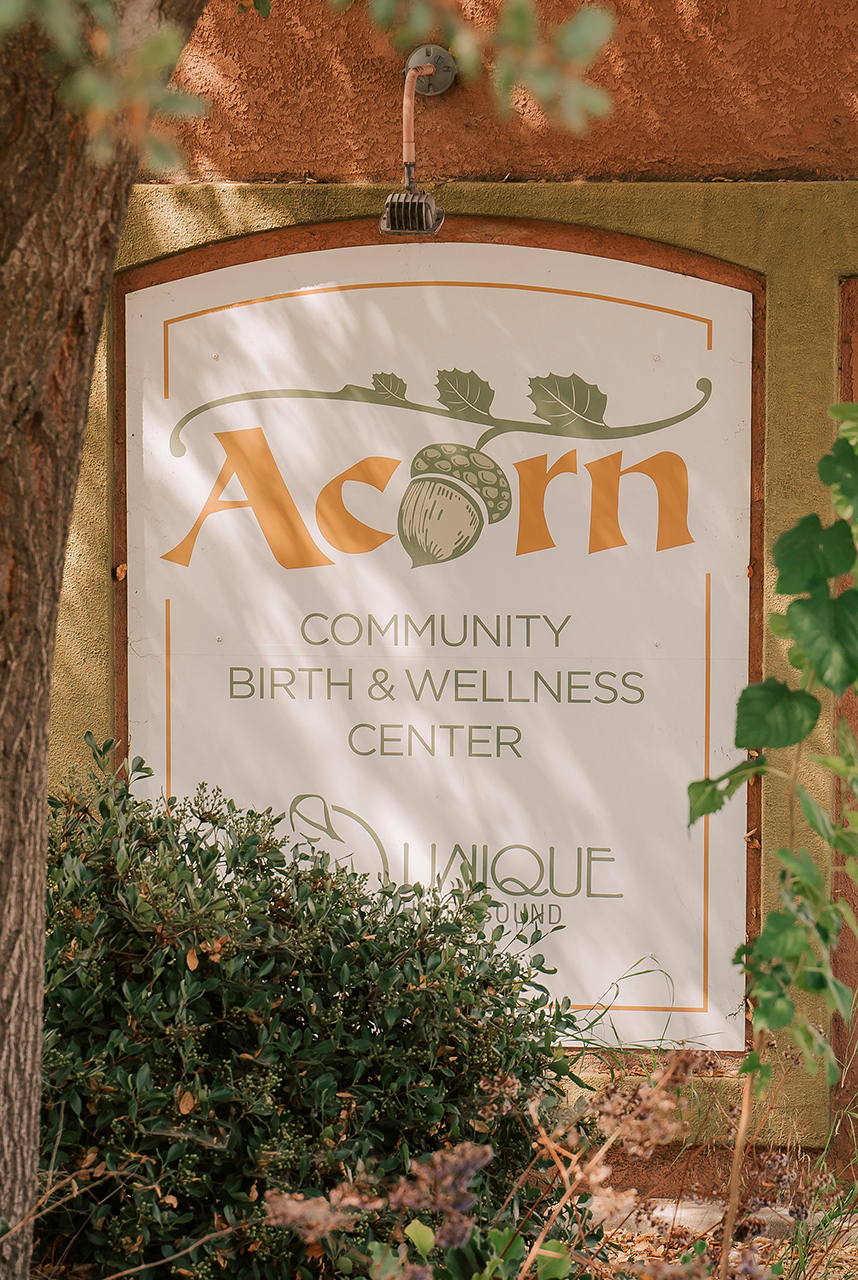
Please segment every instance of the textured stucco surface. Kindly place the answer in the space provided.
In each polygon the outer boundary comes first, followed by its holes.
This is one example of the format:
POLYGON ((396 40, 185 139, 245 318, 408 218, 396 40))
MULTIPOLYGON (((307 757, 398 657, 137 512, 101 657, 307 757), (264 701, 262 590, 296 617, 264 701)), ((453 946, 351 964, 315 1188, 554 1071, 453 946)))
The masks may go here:
POLYGON ((88 751, 82 740, 84 733, 91 729, 100 743, 113 735, 113 646, 112 642, 113 558, 113 453, 112 382, 108 361, 110 316, 106 317, 98 352, 82 464, 64 570, 53 675, 50 735, 49 777, 57 782, 71 766, 86 762, 88 751))
MULTIPOLYGON (((848 183, 660 184, 454 184, 436 189, 449 212, 540 218, 628 233, 682 247, 751 268, 767 277, 766 550, 780 532, 823 497, 814 465, 833 437, 825 407, 838 398, 839 279, 858 274, 858 187, 848 183)), ((58 640, 52 731, 53 777, 86 754, 80 738, 87 728, 106 736, 112 728, 112 414, 107 336, 96 379, 86 457, 70 546, 58 640)), ((385 188, 349 185, 190 185, 138 186, 134 195, 118 261, 120 269, 152 261, 189 248, 261 230, 378 213, 385 188)), ((788 1077, 766 1126, 767 1138, 821 1143, 828 1124, 828 1095, 822 1082, 797 1071, 788 1077)), ((763 845, 768 852, 782 844, 788 825, 784 802, 774 792, 764 806, 763 845)), ((764 653, 765 673, 783 677, 788 669, 779 643, 768 636, 764 653)), ((777 867, 767 851, 763 871, 763 909, 774 903, 777 867)), ((771 570, 766 567, 766 613, 775 603, 771 570)), ((738 1082, 723 1080, 718 1098, 731 1101, 738 1082)), ((819 780, 811 772, 804 781, 824 799, 819 780)), ((820 747, 830 727, 830 715, 817 733, 820 747)))
MULTIPOLYGON (((858 35, 858 0, 640 0, 611 0, 619 21, 616 36, 594 70, 594 79, 612 93, 615 114, 581 139, 549 126, 525 94, 520 96, 508 121, 499 120, 487 76, 417 107, 418 174, 445 179, 589 179, 842 178, 858 176, 858 102, 855 90, 855 48, 858 35)), ((363 3, 336 14, 326 0, 275 0, 267 21, 251 10, 239 14, 237 0, 210 0, 181 63, 179 83, 210 102, 210 115, 182 127, 191 179, 256 181, 309 178, 321 181, 398 181, 402 55, 393 51, 385 35, 370 28, 363 3)), ((464 0, 475 24, 493 26, 500 0, 464 0)), ((568 0, 542 0, 538 7, 547 24, 563 20, 577 7, 568 0)))

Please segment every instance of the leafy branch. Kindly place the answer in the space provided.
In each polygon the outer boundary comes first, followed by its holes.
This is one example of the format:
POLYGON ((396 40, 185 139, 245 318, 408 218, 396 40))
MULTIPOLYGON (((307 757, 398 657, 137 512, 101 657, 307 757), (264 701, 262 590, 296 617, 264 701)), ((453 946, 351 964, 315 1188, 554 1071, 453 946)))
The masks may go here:
POLYGON ((485 428, 477 441, 477 448, 482 449, 493 438, 513 431, 598 440, 609 440, 634 437, 660 430, 686 420, 701 410, 711 397, 712 385, 709 379, 701 378, 696 385, 702 396, 692 407, 668 419, 628 426, 611 427, 603 421, 608 397, 594 384, 588 383, 577 374, 565 377, 553 374, 529 379, 536 422, 494 417, 491 411, 495 393, 492 387, 472 371, 467 373, 454 369, 439 371, 437 381, 439 405, 427 405, 408 399, 406 382, 394 373, 374 373, 371 388, 349 384, 334 392, 302 389, 276 389, 239 393, 199 405, 178 421, 171 434, 170 449, 173 456, 182 457, 187 450, 180 436, 185 426, 198 416, 212 409, 246 401, 270 399, 311 399, 368 403, 442 417, 449 420, 470 422, 485 428))
MULTIPOLYGON (((753 1014, 754 1042, 740 1069, 747 1076, 742 1113, 748 1112, 752 1088, 765 1089, 773 1069, 761 1056, 765 1035, 785 1033, 799 1049, 810 1072, 822 1061, 830 1086, 838 1081, 840 1068, 829 1040, 796 1003, 796 991, 821 998, 830 1012, 850 1021, 853 992, 834 975, 833 955, 845 926, 858 935, 858 923, 848 901, 831 897, 827 880, 806 846, 816 836, 831 853, 842 856, 845 873, 858 884, 858 743, 846 719, 839 720, 833 754, 810 754, 807 761, 825 770, 840 783, 841 811, 830 813, 797 781, 802 755, 823 708, 814 688, 823 688, 840 699, 858 680, 858 404, 839 404, 829 412, 841 422, 838 439, 817 466, 819 477, 829 488, 836 519, 825 527, 817 514, 806 515, 778 539, 772 555, 779 574, 775 592, 793 597, 784 614, 773 613, 768 621, 773 635, 790 643, 787 658, 798 675, 798 688, 772 678, 745 688, 738 701, 735 744, 752 755, 717 778, 699 780, 689 786, 690 823, 719 810, 742 785, 761 776, 780 779, 789 788, 788 844, 775 852, 780 865, 778 909, 768 912, 759 935, 738 948, 734 959, 747 977, 747 997, 753 1014), (777 769, 760 751, 794 747, 791 769, 777 769)), ((738 1138, 729 1203, 737 1197, 740 1144, 738 1138)), ((729 1222, 719 1275, 724 1277, 730 1238, 729 1222)))
MULTIPOLYGON (((585 78, 615 30, 615 15, 599 5, 585 4, 559 24, 544 23, 535 0, 505 0, 495 27, 491 28, 469 22, 458 0, 366 0, 371 22, 389 32, 396 47, 409 51, 435 34, 452 52, 464 77, 474 78, 485 65, 492 69, 492 84, 500 112, 510 112, 515 88, 520 85, 538 101, 552 121, 578 134, 585 132, 591 120, 607 116, 613 107, 608 93, 585 78)), ((355 0, 331 0, 336 8, 351 8, 355 0)), ((252 0, 257 7, 270 6, 271 0, 252 0)))
MULTIPOLYGON (((129 41, 123 30, 123 9, 112 0, 0 0, 0 42, 32 23, 45 34, 55 63, 65 70, 59 93, 64 105, 83 118, 90 133, 96 157, 105 164, 113 157, 118 140, 125 139, 143 150, 147 162, 157 169, 176 165, 180 155, 166 139, 152 132, 152 118, 205 113, 206 103, 167 85, 187 36, 174 22, 159 22, 145 39, 129 41)), ((586 78, 616 26, 613 14, 598 5, 583 5, 569 18, 544 30, 534 0, 507 0, 493 30, 472 23, 456 0, 365 0, 369 23, 388 32, 395 46, 408 50, 436 35, 452 50, 463 76, 473 79, 486 64, 493 68, 492 82, 500 111, 509 112, 517 85, 531 93, 554 122, 576 133, 585 133, 591 120, 607 116, 613 108, 609 94, 586 78)), ((260 18, 268 18, 273 0, 251 0, 260 18)), ((349 9, 355 0, 330 0, 333 9, 349 9)), ((237 11, 244 14, 251 6, 240 0, 237 11)))

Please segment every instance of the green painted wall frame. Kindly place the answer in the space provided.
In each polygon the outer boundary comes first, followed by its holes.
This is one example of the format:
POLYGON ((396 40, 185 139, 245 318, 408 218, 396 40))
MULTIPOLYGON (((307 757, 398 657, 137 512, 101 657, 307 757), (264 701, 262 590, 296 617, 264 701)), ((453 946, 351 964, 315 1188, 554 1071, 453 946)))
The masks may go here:
MULTIPOLYGON (((834 434, 826 407, 838 399, 840 280, 858 274, 858 185, 846 182, 794 183, 540 183, 526 184, 451 183, 433 188, 448 213, 533 218, 630 234, 709 255, 761 273, 767 282, 765 485, 765 549, 798 516, 824 500, 814 465, 834 434)), ((89 728, 101 739, 113 732, 113 431, 111 321, 108 317, 97 363, 85 455, 67 561, 57 642, 53 695, 51 769, 54 780, 87 755, 81 736, 89 728)), ((117 262, 118 271, 195 247, 270 229, 378 214, 388 190, 377 186, 306 184, 262 185, 186 184, 138 186, 134 192, 117 262)), ((820 1145, 829 1127, 830 1099, 822 1080, 790 1070, 764 1127, 768 1140, 820 1145)), ((780 844, 787 820, 785 803, 775 794, 763 796, 762 910, 773 904, 777 881, 771 851, 780 844)), ((764 674, 784 678, 788 669, 780 641, 764 639, 764 674)), ((712 1085, 719 1104, 728 1108, 739 1094, 732 1068, 712 1085)), ((764 617, 773 605, 773 574, 766 565, 764 617)), ((824 784, 809 768, 805 783, 825 802, 824 784)), ((711 1134, 718 1132, 717 1105, 702 1126, 711 1134)), ((820 747, 831 727, 831 713, 819 729, 820 747)))

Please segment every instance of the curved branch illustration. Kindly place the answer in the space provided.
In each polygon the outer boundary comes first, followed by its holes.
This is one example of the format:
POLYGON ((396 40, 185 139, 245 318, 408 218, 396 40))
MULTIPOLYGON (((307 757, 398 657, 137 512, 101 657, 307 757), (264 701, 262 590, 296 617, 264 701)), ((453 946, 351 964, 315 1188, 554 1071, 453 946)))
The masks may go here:
POLYGON ((596 440, 615 440, 648 434, 682 422, 700 411, 712 394, 712 382, 704 377, 695 383, 702 397, 688 409, 670 418, 641 424, 612 427, 603 420, 608 397, 594 384, 587 383, 578 375, 562 376, 553 374, 529 380, 536 421, 499 418, 489 412, 495 391, 473 372, 464 373, 456 369, 439 371, 437 383, 440 405, 429 405, 409 400, 406 395, 406 383, 395 374, 374 374, 371 388, 347 384, 336 392, 294 388, 251 391, 223 397, 196 407, 178 421, 170 436, 170 452, 178 458, 187 451, 181 433, 193 419, 212 409, 247 401, 271 399, 308 399, 372 404, 442 417, 447 420, 472 423, 484 429, 476 444, 478 451, 494 437, 511 432, 524 432, 596 440))

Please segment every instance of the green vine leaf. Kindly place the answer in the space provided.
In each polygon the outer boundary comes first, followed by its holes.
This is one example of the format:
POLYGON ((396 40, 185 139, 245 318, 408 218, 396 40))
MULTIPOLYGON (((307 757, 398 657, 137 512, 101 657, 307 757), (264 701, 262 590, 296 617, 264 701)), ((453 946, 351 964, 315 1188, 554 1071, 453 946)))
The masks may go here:
MULTIPOLYGON (((818 802, 801 785, 797 785, 796 789, 804 817, 811 829, 827 844, 831 845, 836 843, 836 831, 832 818, 818 802)), ((824 888, 821 875, 807 854, 807 866, 802 865, 803 873, 817 877, 820 891, 824 888)), ((791 851, 782 851, 778 856, 788 865, 790 865, 784 854, 791 851)))
POLYGON ((828 579, 838 577, 849 572, 855 562, 856 553, 849 525, 845 520, 836 520, 830 527, 823 527, 818 515, 814 513, 804 517, 792 528, 780 535, 773 549, 773 559, 780 572, 776 588, 777 594, 792 595, 811 590, 828 579))
POLYGON ((858 771, 858 742, 846 718, 841 718, 837 725, 836 736, 837 748, 846 765, 853 773, 858 771))
POLYGON ((738 748, 757 749, 765 747, 776 748, 791 746, 805 738, 815 726, 821 711, 821 704, 817 698, 803 690, 792 690, 780 681, 770 677, 763 682, 748 686, 740 695, 737 711, 735 743, 738 748))
POLYGON ((453 368, 453 370, 438 370, 437 386, 439 399, 453 416, 462 417, 470 417, 475 413, 489 416, 495 393, 491 386, 472 371, 468 374, 453 368))
POLYGON ((406 393, 407 387, 405 381, 393 373, 378 373, 372 375, 372 382, 374 390, 392 405, 406 400, 406 393))
POLYGON ((791 602, 785 615, 793 633, 821 683, 840 697, 858 677, 858 594, 852 589, 835 598, 830 597, 827 585, 814 588, 809 597, 791 602))
POLYGON ((792 633, 785 616, 780 613, 774 612, 769 615, 769 628, 773 635, 782 639, 792 639, 792 633))
POLYGON ((605 427, 604 416, 608 397, 594 384, 586 383, 577 373, 565 378, 550 373, 547 377, 528 379, 531 390, 529 398, 534 402, 536 416, 551 424, 557 434, 567 434, 576 423, 581 422, 605 427))
POLYGON ((732 795, 753 778, 767 773, 768 765, 765 756, 760 756, 754 759, 743 761, 715 779, 707 778, 693 782, 688 786, 689 808, 689 827, 703 816, 717 812, 732 795))
POLYGON ((821 481, 832 489, 832 499, 838 513, 849 518, 858 507, 858 460, 854 449, 847 439, 841 437, 835 441, 830 452, 821 458, 817 469, 821 481))

